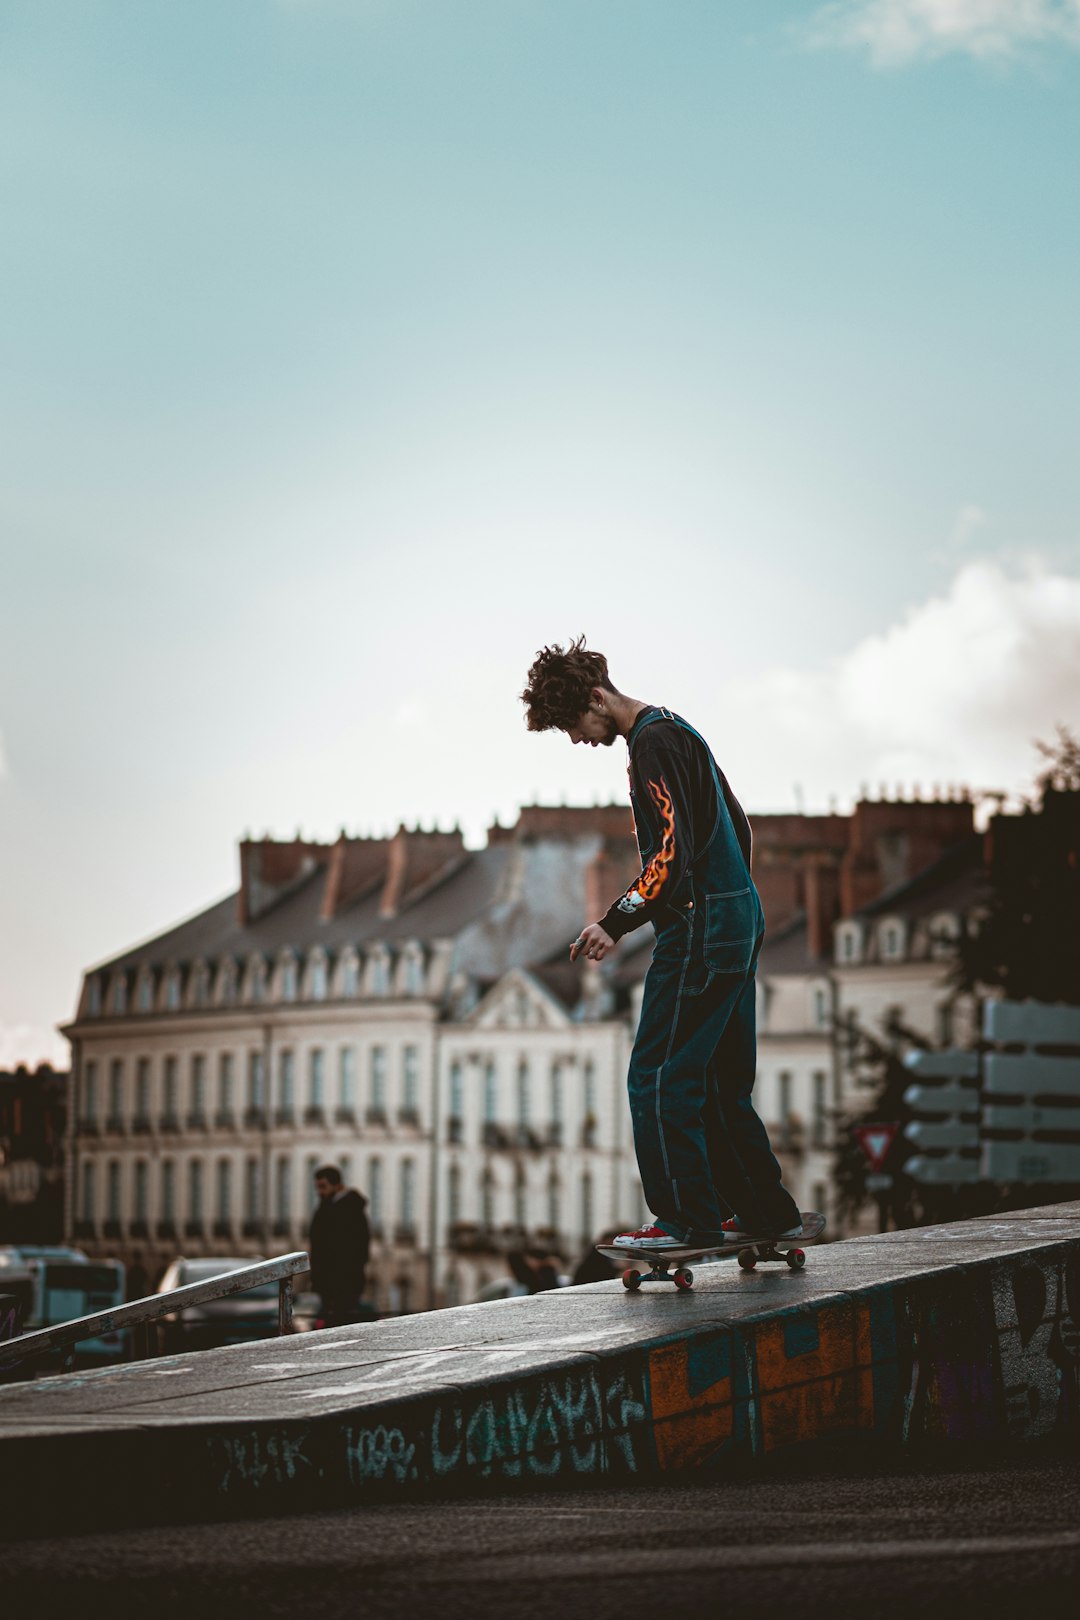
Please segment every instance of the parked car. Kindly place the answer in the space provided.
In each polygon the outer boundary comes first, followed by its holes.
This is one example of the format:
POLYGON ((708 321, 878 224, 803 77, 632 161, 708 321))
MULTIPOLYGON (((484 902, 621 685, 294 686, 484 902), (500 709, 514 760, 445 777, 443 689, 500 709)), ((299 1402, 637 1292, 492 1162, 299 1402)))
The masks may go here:
MULTIPOLYGON (((20 1300, 23 1333, 57 1325, 123 1304, 125 1296, 125 1269, 121 1262, 113 1260, 90 1261, 82 1250, 60 1246, 24 1245, 0 1247, 0 1292, 20 1300)), ((124 1333, 116 1331, 79 1342, 75 1350, 76 1366, 95 1365, 120 1359, 124 1351, 124 1333)), ((64 1358, 58 1350, 36 1358, 32 1364, 34 1376, 58 1370, 64 1358)))
MULTIPOLYGON (((159 1342, 164 1353, 211 1348, 277 1336, 279 1283, 270 1282, 248 1290, 168 1314, 161 1319, 159 1326, 159 1342)), ((257 1263, 264 1257, 249 1256, 244 1258, 178 1258, 168 1267, 156 1289, 159 1294, 193 1283, 202 1282, 257 1263)))

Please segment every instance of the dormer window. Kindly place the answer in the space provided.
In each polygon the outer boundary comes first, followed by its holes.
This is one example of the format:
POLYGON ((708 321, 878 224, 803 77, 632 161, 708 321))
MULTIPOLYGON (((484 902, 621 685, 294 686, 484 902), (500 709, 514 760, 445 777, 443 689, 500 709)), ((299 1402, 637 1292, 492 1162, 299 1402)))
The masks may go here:
POLYGON ((111 987, 111 1013, 123 1016, 127 1011, 127 995, 128 983, 126 975, 121 973, 114 976, 111 987))
POLYGON ((218 971, 217 986, 217 1000, 222 1005, 231 1005, 235 1003, 237 996, 237 968, 235 963, 230 957, 222 963, 218 971))
POLYGON ((404 964, 404 990, 407 995, 417 995, 422 994, 424 987, 424 964, 419 948, 415 947, 410 947, 406 954, 404 964))
POLYGON ((209 1000, 209 972, 206 964, 201 962, 194 968, 191 996, 192 1005, 196 1007, 203 1007, 207 1005, 209 1000))
POLYGON ((390 974, 388 954, 381 948, 373 952, 370 962, 369 973, 370 993, 376 996, 384 996, 389 993, 390 985, 390 974))
POLYGON ((95 975, 89 979, 87 986, 87 1011, 89 1016, 99 1016, 102 1009, 102 994, 100 978, 95 975))
POLYGON ((849 922, 841 925, 837 931, 836 942, 837 960, 844 965, 861 961, 862 949, 861 931, 858 924, 849 922))
POLYGON ((153 993, 154 989, 152 972, 144 969, 140 974, 137 987, 137 1010, 141 1013, 148 1013, 153 1011, 153 993))
POLYGON ((297 999, 298 987, 298 974, 296 960, 290 955, 285 957, 282 963, 280 977, 280 989, 281 999, 286 1002, 293 1002, 297 999))
POLYGON ((827 1028, 830 1020, 829 994, 826 986, 818 985, 813 988, 812 997, 813 1023, 815 1028, 820 1029, 827 1028))
POLYGON ((320 950, 312 954, 309 970, 309 994, 311 999, 315 1001, 322 1001, 326 999, 328 991, 328 971, 325 953, 320 950))
POLYGON ((880 960, 894 962, 903 959, 905 942, 905 929, 902 920, 894 918, 883 919, 879 927, 879 944, 880 960))
POLYGON ((166 980, 165 997, 166 1009, 170 1011, 179 1010, 181 1003, 181 976, 179 968, 174 968, 169 970, 166 980))
POLYGON ((341 992, 344 997, 353 998, 359 993, 359 962, 355 952, 351 949, 345 954, 341 968, 341 992))
POLYGON ((955 955, 957 943, 961 933, 960 920, 954 913, 941 913, 931 919, 929 929, 930 953, 935 960, 950 959, 955 955))
POLYGON ((260 1003, 265 1000, 266 990, 266 968, 265 963, 261 957, 256 956, 250 960, 248 969, 247 984, 248 999, 253 1003, 260 1003))

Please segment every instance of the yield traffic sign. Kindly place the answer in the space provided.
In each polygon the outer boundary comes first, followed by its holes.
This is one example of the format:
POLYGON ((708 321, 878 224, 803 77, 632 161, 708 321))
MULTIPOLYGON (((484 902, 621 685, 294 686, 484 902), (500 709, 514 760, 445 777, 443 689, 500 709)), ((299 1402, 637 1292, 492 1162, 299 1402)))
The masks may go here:
POLYGON ((898 1123, 856 1125, 853 1132, 859 1141, 867 1160, 871 1172, 876 1172, 881 1169, 898 1129, 898 1123))

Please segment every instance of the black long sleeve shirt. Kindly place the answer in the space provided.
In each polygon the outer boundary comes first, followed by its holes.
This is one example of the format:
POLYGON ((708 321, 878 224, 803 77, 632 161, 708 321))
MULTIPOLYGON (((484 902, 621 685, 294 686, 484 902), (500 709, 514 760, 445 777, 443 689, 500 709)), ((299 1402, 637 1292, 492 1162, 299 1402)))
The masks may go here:
MULTIPOLYGON (((685 903, 691 894, 690 876, 693 863, 706 847, 717 820, 717 799, 710 755, 702 742, 674 720, 658 719, 644 726, 631 743, 628 771, 637 839, 643 862, 642 871, 601 920, 601 926, 616 940, 647 922, 657 922, 665 905, 685 903)), ((750 828, 722 773, 718 772, 726 803, 746 862, 750 863, 750 828)))

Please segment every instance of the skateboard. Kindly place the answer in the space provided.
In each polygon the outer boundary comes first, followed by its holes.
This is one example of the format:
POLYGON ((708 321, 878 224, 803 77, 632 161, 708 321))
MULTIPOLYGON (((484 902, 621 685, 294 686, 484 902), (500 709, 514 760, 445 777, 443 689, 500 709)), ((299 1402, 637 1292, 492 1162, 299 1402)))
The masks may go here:
POLYGON ((753 1271, 758 1262, 784 1262, 793 1270, 801 1270, 806 1262, 805 1246, 817 1241, 826 1227, 825 1217, 815 1212, 801 1212, 802 1231, 797 1239, 775 1241, 748 1238, 722 1247, 687 1247, 670 1250, 662 1255, 647 1249, 608 1245, 597 1245, 598 1252, 614 1259, 630 1258, 647 1262, 651 1268, 646 1274, 630 1267, 622 1273, 623 1287, 635 1292, 644 1282, 671 1282, 682 1292, 693 1287, 693 1271, 683 1262, 708 1258, 718 1261, 735 1258, 743 1271, 753 1271))

